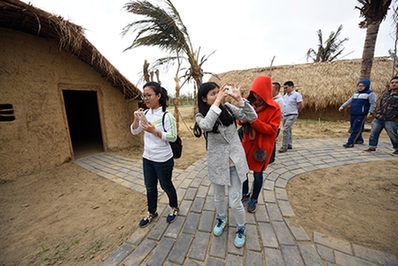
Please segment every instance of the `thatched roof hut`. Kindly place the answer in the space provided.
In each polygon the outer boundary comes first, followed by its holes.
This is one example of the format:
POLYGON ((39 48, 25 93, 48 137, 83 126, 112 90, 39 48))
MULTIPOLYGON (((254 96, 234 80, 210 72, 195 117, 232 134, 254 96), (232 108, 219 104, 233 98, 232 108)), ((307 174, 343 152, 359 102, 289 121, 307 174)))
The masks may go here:
POLYGON ((97 152, 110 151, 141 146, 142 142, 140 136, 132 136, 129 130, 129 126, 133 120, 133 112, 139 107, 141 91, 121 74, 84 36, 83 28, 59 17, 16 0, 0 0, 0 157, 0 179, 17 176, 44 167, 56 165, 97 152))
MULTIPOLYGON (((213 76, 210 80, 214 81, 220 85, 224 83, 240 83, 245 96, 253 80, 260 75, 267 75, 271 76, 273 81, 278 82, 283 86, 283 83, 289 80, 293 81, 297 90, 302 94, 306 106, 300 118, 343 119, 348 118, 348 114, 337 112, 338 107, 348 99, 356 90, 356 86, 359 80, 360 69, 361 65, 361 59, 353 60, 339 60, 334 62, 276 66, 263 68, 256 68, 245 70, 237 70, 218 74, 219 79, 213 76)), ((385 57, 374 59, 371 76, 371 88, 379 97, 384 92, 391 78, 393 66, 393 61, 385 57)))
POLYGON ((97 71, 123 93, 125 99, 137 99, 142 92, 121 74, 85 37, 83 28, 66 20, 61 17, 47 12, 30 5, 17 0, 0 0, 0 26, 17 30, 40 37, 57 40, 59 44, 59 49, 70 52, 89 65, 97 71))

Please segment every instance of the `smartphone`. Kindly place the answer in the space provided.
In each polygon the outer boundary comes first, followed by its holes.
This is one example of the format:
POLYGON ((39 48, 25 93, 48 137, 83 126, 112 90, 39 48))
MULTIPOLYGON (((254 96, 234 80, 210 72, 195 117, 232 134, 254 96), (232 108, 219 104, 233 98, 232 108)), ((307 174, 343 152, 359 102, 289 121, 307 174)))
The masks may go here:
POLYGON ((225 88, 226 88, 226 92, 229 94, 232 94, 233 93, 233 89, 232 86, 228 85, 226 85, 225 88))
POLYGON ((147 121, 145 114, 143 112, 139 112, 138 114, 140 121, 147 123, 148 123, 148 119, 147 121))

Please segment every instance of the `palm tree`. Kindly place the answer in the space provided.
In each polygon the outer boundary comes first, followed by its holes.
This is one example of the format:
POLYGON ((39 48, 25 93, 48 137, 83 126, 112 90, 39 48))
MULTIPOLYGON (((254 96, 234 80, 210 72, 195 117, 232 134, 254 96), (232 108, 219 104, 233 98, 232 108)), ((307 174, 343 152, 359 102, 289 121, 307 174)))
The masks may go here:
POLYGON ((375 46, 380 24, 385 18, 390 5, 393 0, 358 0, 358 2, 363 5, 360 7, 354 7, 360 10, 360 16, 365 19, 359 23, 359 28, 366 28, 366 36, 363 51, 362 57, 362 61, 360 73, 360 79, 370 79, 371 71, 373 62, 375 46))
POLYGON ((316 52, 314 49, 310 48, 307 53, 307 61, 310 57, 314 62, 330 62, 337 59, 341 54, 344 50, 343 43, 349 40, 348 38, 341 39, 343 40, 338 39, 342 29, 342 25, 341 24, 336 32, 331 32, 327 40, 324 43, 321 29, 318 30, 318 38, 319 40, 318 49, 316 52))
POLYGON ((210 55, 199 58, 200 48, 196 51, 193 48, 188 31, 181 18, 178 12, 170 0, 163 0, 164 8, 154 5, 148 1, 144 0, 142 1, 131 1, 125 4, 124 8, 129 12, 138 15, 144 16, 144 19, 133 22, 124 27, 122 34, 124 36, 131 31, 137 34, 132 44, 124 50, 127 50, 142 46, 154 46, 171 55, 164 58, 157 59, 153 66, 155 67, 160 65, 178 63, 177 72, 175 78, 176 86, 175 115, 178 124, 179 113, 178 108, 178 98, 180 87, 193 79, 197 86, 201 85, 204 74, 212 74, 203 71, 202 67, 210 55), (178 73, 181 69, 181 63, 188 62, 189 66, 181 78, 184 78, 181 86, 179 80, 178 73))

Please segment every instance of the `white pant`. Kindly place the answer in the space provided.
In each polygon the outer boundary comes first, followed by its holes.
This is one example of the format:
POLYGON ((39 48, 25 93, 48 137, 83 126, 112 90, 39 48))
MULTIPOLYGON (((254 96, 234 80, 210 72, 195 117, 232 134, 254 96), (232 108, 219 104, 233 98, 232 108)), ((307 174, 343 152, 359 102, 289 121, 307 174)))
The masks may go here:
MULTIPOLYGON (((233 210, 235 219, 237 226, 244 226, 246 223, 246 219, 244 207, 241 200, 242 188, 242 184, 240 180, 236 171, 235 166, 230 168, 231 186, 228 187, 229 207, 233 210)), ((214 191, 214 202, 217 214, 217 218, 223 219, 227 217, 225 198, 225 186, 216 184, 213 183, 214 191)))

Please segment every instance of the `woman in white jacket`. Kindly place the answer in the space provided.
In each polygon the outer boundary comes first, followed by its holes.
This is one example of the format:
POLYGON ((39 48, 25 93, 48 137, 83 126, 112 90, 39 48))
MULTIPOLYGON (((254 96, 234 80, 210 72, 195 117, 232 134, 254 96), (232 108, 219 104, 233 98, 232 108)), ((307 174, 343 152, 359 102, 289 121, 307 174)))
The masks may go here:
POLYGON ((174 142, 177 137, 176 121, 172 114, 168 112, 164 115, 167 105, 167 91, 156 82, 149 82, 144 85, 142 97, 148 109, 144 111, 141 108, 134 112, 134 120, 130 127, 131 133, 134 135, 139 134, 143 129, 144 135, 143 172, 147 195, 148 215, 139 222, 140 227, 146 227, 152 220, 158 216, 157 207, 158 192, 157 187, 159 181, 161 187, 166 193, 169 199, 169 205, 171 208, 171 212, 166 219, 169 224, 175 220, 179 210, 176 190, 172 182, 172 173, 174 165, 173 154, 169 142, 174 142), (162 122, 163 116, 165 120, 162 122))
POLYGON ((242 98, 240 90, 232 85, 232 92, 227 93, 227 86, 223 86, 221 90, 215 82, 208 82, 202 84, 198 92, 198 104, 199 112, 196 116, 195 136, 200 137, 203 133, 206 139, 207 151, 207 160, 208 176, 214 188, 214 199, 217 215, 217 221, 213 231, 214 235, 219 236, 223 233, 224 229, 227 225, 227 213, 225 201, 225 186, 228 186, 229 205, 234 212, 235 220, 237 224, 236 235, 234 242, 236 247, 242 247, 245 243, 245 236, 246 220, 244 207, 241 201, 242 189, 242 183, 247 179, 246 175, 249 171, 244 151, 236 129, 235 120, 241 120, 254 121, 258 116, 247 100, 242 98), (222 104, 228 94, 238 102, 239 108, 229 103, 222 104))

